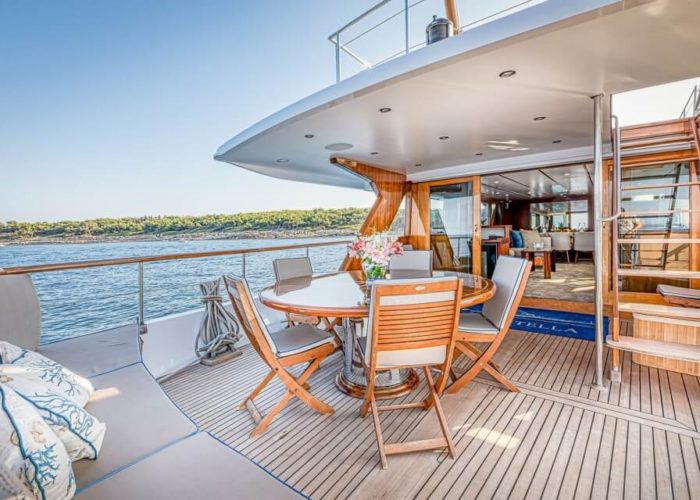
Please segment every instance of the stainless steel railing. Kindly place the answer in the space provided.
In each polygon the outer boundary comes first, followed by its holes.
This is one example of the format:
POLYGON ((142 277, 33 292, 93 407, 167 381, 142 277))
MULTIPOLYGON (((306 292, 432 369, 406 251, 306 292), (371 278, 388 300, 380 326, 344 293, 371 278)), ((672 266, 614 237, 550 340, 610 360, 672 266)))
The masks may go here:
MULTIPOLYGON (((145 265, 150 263, 211 258, 215 257, 240 256, 241 273, 245 278, 247 271, 247 257, 256 254, 301 250, 305 251, 306 256, 310 255, 310 249, 314 248, 347 245, 350 240, 331 240, 333 241, 313 242, 301 244, 223 250, 131 257, 45 264, 0 268, 0 275, 34 274, 93 269, 103 267, 137 265, 138 269, 138 289, 132 291, 109 295, 107 299, 129 295, 133 296, 135 291, 138 295, 138 322, 143 331, 145 331, 145 301, 146 291, 144 275, 145 265)), ((172 293, 173 289, 169 286, 155 289, 172 293)), ((189 287, 195 287, 197 283, 184 283, 189 287)), ((84 296, 74 302, 78 303, 85 300, 84 296)), ((269 281, 273 281, 271 268, 269 281)), ((68 303, 72 300, 68 298, 62 302, 68 303)))
POLYGON ((680 119, 693 117, 699 113, 700 113, 700 83, 694 86, 686 102, 680 115, 680 119))
MULTIPOLYGON (((431 6, 434 14, 438 14, 443 8, 443 2, 423 0, 381 0, 328 36, 328 40, 334 45, 336 82, 340 82, 344 78, 342 60, 344 54, 360 65, 361 71, 375 67, 426 45, 424 36, 418 41, 411 42, 412 34, 423 36, 426 25, 430 22, 430 18, 411 14, 419 5, 428 10, 431 6), (391 42, 402 38, 402 47, 389 55, 379 58, 373 63, 370 56, 360 54, 351 45, 361 41, 369 35, 377 32, 380 28, 388 26, 393 19, 401 22, 393 24, 396 28, 400 23, 399 33, 393 32, 383 41, 391 42), (379 16, 368 26, 364 26, 362 22, 379 16), (420 19, 420 24, 412 25, 412 19, 420 19), (360 29, 359 33, 355 34, 350 32, 354 29, 360 29), (344 41, 344 35, 351 37, 344 41)), ((464 31, 486 23, 493 20, 542 2, 547 0, 513 0, 512 4, 504 8, 497 9, 470 21, 459 27, 459 31, 464 31)))

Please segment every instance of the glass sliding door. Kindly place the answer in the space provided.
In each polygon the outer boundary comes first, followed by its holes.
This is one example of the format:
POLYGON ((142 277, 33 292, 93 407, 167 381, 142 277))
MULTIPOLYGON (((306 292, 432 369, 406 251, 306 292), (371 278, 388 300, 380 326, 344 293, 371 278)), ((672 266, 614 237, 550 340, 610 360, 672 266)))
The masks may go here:
POLYGON ((446 270, 480 274, 481 263, 478 236, 479 221, 474 212, 474 206, 480 207, 479 199, 475 201, 474 185, 472 181, 451 184, 435 185, 430 186, 430 247, 433 252, 433 267, 437 270, 446 270))

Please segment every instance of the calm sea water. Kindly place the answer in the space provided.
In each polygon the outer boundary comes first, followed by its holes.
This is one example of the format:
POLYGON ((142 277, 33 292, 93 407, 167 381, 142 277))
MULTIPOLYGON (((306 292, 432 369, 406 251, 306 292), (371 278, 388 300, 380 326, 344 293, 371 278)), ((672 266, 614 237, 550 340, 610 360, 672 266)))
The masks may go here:
MULTIPOLYGON (((42 312, 42 342, 50 342, 136 321, 138 314, 138 265, 126 265, 89 269, 35 274, 33 278, 40 299, 42 312)), ((212 240, 181 242, 176 241, 38 245, 0 247, 0 267, 152 255, 300 244, 322 241, 340 241, 348 238, 306 238, 301 239, 249 240, 212 240)), ((226 256, 209 258, 147 263, 144 269, 145 295, 145 315, 147 320, 200 307, 198 283, 218 277, 225 273, 241 274, 242 256, 226 256)), ((246 276, 253 291, 258 291, 273 281, 272 260, 282 257, 304 256, 307 252, 303 249, 247 255, 246 260, 246 276)), ((309 253, 315 272, 329 272, 337 270, 346 251, 343 244, 328 247, 310 248, 309 253)))

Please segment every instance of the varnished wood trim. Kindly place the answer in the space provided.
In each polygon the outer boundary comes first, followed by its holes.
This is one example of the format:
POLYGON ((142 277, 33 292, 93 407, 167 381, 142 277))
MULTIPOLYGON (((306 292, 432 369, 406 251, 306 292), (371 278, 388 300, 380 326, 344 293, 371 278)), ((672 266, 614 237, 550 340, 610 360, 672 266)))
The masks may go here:
MULTIPOLYGON (((341 167, 365 178, 370 181, 372 187, 377 197, 367 217, 359 230, 359 234, 364 235, 384 231, 389 228, 400 207, 405 195, 407 184, 405 175, 358 162, 353 160, 339 157, 332 157, 331 162, 341 167)), ((341 266, 341 270, 357 270, 361 268, 361 264, 358 259, 351 259, 346 257, 341 266)))

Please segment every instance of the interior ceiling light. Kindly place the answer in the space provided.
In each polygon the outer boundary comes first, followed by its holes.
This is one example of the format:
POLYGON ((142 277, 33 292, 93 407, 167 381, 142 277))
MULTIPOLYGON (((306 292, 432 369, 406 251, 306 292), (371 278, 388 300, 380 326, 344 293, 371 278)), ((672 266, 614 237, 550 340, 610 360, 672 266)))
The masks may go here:
POLYGON ((378 155, 378 152, 374 151, 375 152, 371 152, 370 155, 378 155))
POLYGON ((285 158, 280 158, 276 160, 277 163, 281 163, 281 164, 290 162, 289 161, 289 159, 285 158))
POLYGON ((499 77, 502 78, 508 78, 513 76, 517 73, 516 72, 515 70, 507 70, 500 73, 499 72, 499 77))
POLYGON ((305 134, 304 136, 305 138, 310 139, 316 136, 313 135, 315 134, 305 134))
POLYGON ((498 184, 501 182, 498 180, 494 180, 494 184, 498 184))
POLYGON ((439 139, 441 140, 445 140, 449 139, 449 136, 440 136, 439 139))
POLYGON ((570 176, 570 174, 571 173, 567 172, 563 175, 568 176, 570 176))
POLYGON ((552 143, 554 144, 558 144, 562 142, 562 140, 553 140, 552 143))
POLYGON ((329 144, 325 146, 325 149, 331 151, 342 151, 350 149, 354 147, 354 145, 349 143, 344 143, 340 142, 342 143, 335 143, 329 144))
POLYGON ((388 107, 383 107, 379 109, 380 114, 381 113, 387 113, 391 111, 392 111, 392 109, 388 107))
POLYGON ((546 116, 538 116, 533 118, 534 121, 541 121, 546 119, 546 116))
POLYGON ((484 154, 481 152, 479 152, 474 155, 478 156, 482 156, 484 154))
POLYGON ((416 162, 415 167, 421 167, 422 165, 421 163, 417 163, 416 162))

